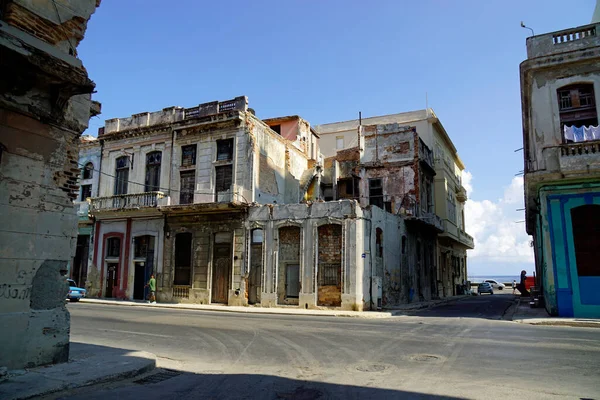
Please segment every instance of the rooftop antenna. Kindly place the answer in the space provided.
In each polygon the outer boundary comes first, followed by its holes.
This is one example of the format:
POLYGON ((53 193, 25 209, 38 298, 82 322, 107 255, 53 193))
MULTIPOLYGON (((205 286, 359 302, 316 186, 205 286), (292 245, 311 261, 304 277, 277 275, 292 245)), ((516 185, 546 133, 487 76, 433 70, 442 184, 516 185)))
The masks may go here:
POLYGON ((523 28, 531 30, 532 34, 532 36, 535 36, 533 29, 525 25, 526 24, 522 21, 521 20, 520 26, 523 28))

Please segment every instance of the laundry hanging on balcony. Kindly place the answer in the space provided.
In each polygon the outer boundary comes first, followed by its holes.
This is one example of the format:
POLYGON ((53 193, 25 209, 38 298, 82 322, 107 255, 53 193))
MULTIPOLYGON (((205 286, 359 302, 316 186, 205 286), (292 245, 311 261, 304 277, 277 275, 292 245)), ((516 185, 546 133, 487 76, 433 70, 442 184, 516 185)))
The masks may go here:
POLYGON ((600 126, 584 126, 580 127, 572 126, 567 126, 565 125, 563 129, 564 139, 567 141, 576 142, 574 143, 596 140, 600 140, 600 126))
POLYGON ((591 140, 600 140, 600 126, 584 126, 584 138, 586 141, 591 140))

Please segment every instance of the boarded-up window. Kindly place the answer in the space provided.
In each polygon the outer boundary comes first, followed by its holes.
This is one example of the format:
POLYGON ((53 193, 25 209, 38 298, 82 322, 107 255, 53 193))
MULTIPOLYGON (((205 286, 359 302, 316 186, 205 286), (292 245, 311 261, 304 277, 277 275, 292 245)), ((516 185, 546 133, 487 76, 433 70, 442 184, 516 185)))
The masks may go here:
POLYGON ((162 152, 157 151, 155 152, 151 152, 146 155, 146 167, 145 190, 146 192, 159 191, 160 189, 160 175, 162 152))
POLYGON ((106 242, 107 249, 106 250, 106 257, 114 258, 118 258, 120 254, 120 238, 114 237, 110 238, 108 238, 106 242))
POLYGON ((232 181, 232 165, 227 165, 223 166, 219 166, 215 167, 215 189, 217 194, 221 192, 226 192, 231 189, 232 181))
POLYGON ((382 183, 381 179, 369 179, 369 204, 376 206, 383 209, 384 208, 382 183))
POLYGON ((180 174, 180 204, 192 204, 194 200, 195 178, 195 171, 182 171, 180 174))
POLYGON ((598 260, 600 260, 600 205, 585 205, 571 209, 572 226, 578 276, 600 276, 600 264, 598 260))
POLYGON ((225 161, 233 159, 233 139, 226 139, 222 140, 217 140, 217 161, 225 161))
POLYGON ((193 145, 182 146, 182 159, 181 166, 184 167, 191 166, 196 164, 196 151, 197 147, 195 144, 193 145))
POLYGON ((129 169, 129 159, 127 156, 123 156, 116 159, 115 187, 114 192, 115 195, 120 195, 127 194, 128 181, 129 169))
POLYGON ((91 189, 92 185, 82 185, 81 188, 81 201, 85 201, 87 198, 91 197, 91 189))
POLYGON ((383 233, 382 229, 378 228, 376 230, 376 256, 379 257, 383 257, 383 233))
POLYGON ((90 162, 91 163, 87 163, 84 168, 83 171, 82 179, 90 179, 93 177, 93 173, 94 167, 92 163, 90 162))
POLYGON ((190 285, 191 281, 192 248, 192 233, 180 233, 176 235, 175 242, 175 264, 174 285, 190 285))

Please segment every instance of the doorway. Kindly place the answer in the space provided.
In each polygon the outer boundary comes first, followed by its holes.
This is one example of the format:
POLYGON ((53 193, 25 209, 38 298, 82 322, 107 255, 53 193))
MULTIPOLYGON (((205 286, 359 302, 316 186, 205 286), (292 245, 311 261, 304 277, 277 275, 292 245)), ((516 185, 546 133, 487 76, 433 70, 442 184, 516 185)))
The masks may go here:
POLYGON ((229 278, 231 274, 231 245, 228 243, 216 243, 214 247, 213 265, 212 284, 212 303, 227 303, 228 299, 229 282, 229 278))
POLYGON ((134 284, 133 299, 138 300, 146 300, 148 291, 145 286, 153 272, 154 248, 155 236, 145 235, 134 238, 134 284))
POLYGON ((71 272, 71 277, 80 287, 85 288, 86 281, 87 277, 88 259, 89 253, 89 243, 90 235, 78 235, 77 239, 77 243, 76 252, 73 264, 73 269, 71 272))
POLYGON ((299 297, 300 287, 300 269, 298 264, 287 264, 286 267, 286 275, 285 290, 286 298, 291 298, 296 299, 299 297))
POLYGON ((144 262, 135 262, 134 288, 133 298, 136 300, 146 300, 145 291, 145 286, 148 279, 146 279, 146 266, 144 262))
POLYGON ((118 264, 114 263, 109 263, 107 266, 106 292, 105 297, 110 298, 114 297, 113 294, 113 289, 116 283, 116 276, 117 268, 118 264))

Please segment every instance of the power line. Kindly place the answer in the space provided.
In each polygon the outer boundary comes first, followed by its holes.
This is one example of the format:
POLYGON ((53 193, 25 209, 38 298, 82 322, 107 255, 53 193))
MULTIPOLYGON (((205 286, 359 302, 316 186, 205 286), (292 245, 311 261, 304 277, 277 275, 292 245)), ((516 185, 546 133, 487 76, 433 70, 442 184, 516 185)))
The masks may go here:
MULTIPOLYGON (((181 193, 181 190, 174 189, 161 187, 157 187, 157 191, 161 191, 181 193)), ((113 175, 99 170, 94 167, 90 170, 100 173, 102 175, 117 179, 116 175, 113 175)), ((126 180, 125 182, 137 185, 146 187, 146 183, 141 183, 129 180, 126 180)), ((242 193, 238 192, 232 192, 231 193, 242 197, 243 200, 248 203, 248 201, 242 193)), ((193 194, 211 194, 209 195, 216 194, 213 192, 200 192, 194 191, 193 194)), ((77 162, 78 166, 85 168, 88 163, 84 164, 77 162)))

